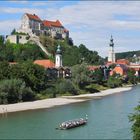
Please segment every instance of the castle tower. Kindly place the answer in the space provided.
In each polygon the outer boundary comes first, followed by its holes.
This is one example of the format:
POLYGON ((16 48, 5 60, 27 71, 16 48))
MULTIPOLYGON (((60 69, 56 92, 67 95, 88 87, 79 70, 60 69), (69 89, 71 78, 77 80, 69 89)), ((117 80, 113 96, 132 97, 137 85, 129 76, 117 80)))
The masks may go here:
POLYGON ((109 51, 108 58, 108 62, 115 63, 115 56, 114 47, 113 38, 111 34, 111 37, 109 47, 109 51))
POLYGON ((57 68, 62 67, 62 53, 60 49, 60 45, 59 44, 56 51, 55 60, 55 67, 57 68))

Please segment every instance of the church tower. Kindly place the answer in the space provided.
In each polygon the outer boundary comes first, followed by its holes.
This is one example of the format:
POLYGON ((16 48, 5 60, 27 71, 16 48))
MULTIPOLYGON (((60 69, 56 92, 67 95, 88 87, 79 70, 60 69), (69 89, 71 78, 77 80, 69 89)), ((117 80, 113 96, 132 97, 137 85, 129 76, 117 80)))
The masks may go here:
POLYGON ((62 67, 62 51, 60 50, 60 46, 59 44, 56 51, 55 60, 55 67, 57 68, 62 67))
POLYGON ((114 45, 113 38, 111 34, 111 37, 109 47, 109 51, 108 58, 108 62, 115 63, 115 58, 114 45))

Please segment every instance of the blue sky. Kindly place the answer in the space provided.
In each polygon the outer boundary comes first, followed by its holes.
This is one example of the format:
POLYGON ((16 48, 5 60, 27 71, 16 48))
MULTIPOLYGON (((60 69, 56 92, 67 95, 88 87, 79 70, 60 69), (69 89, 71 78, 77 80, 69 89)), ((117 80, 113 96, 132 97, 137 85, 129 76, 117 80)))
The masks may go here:
POLYGON ((75 45, 80 45, 81 43, 85 44, 88 49, 98 51, 100 55, 104 57, 108 55, 108 51, 109 41, 111 34, 113 35, 114 39, 115 47, 115 51, 118 52, 140 50, 140 1, 99 1, 50 1, 17 1, 19 0, 14 1, 10 1, 0 1, 0 33, 5 35, 10 33, 14 28, 19 28, 21 23, 21 18, 24 13, 36 14, 42 19, 54 20, 59 19, 62 23, 70 32, 70 37, 72 37, 75 45))

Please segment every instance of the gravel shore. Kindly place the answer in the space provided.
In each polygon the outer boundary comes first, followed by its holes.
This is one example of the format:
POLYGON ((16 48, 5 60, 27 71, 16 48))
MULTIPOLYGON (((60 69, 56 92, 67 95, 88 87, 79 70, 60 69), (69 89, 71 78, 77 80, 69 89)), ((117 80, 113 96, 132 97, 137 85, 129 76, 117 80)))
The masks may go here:
POLYGON ((30 110, 37 109, 49 108, 52 107, 62 105, 73 103, 85 101, 88 99, 93 99, 102 98, 104 96, 110 95, 112 94, 121 92, 130 90, 133 88, 131 87, 119 87, 121 88, 117 88, 105 90, 97 93, 91 94, 86 94, 74 96, 64 96, 56 98, 47 99, 41 100, 30 102, 25 102, 13 104, 4 105, 0 105, 0 114, 4 113, 20 111, 30 110))

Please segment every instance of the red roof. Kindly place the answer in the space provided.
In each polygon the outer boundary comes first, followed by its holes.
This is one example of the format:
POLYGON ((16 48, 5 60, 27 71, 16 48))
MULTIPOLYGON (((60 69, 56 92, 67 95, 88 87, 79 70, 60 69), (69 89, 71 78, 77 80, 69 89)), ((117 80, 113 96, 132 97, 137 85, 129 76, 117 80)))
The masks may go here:
POLYGON ((44 26, 50 27, 53 26, 58 27, 62 27, 62 25, 59 20, 53 21, 44 20, 43 22, 44 26))
POLYGON ((88 69, 91 71, 95 71, 95 70, 100 68, 100 66, 88 66, 88 69))
POLYGON ((45 68, 51 68, 55 67, 55 64, 50 60, 36 60, 35 59, 34 64, 37 64, 43 66, 45 68))
POLYGON ((122 64, 129 65, 129 61, 125 59, 118 59, 116 63, 118 64, 122 64))
POLYGON ((42 21, 41 20, 37 15, 33 14, 34 15, 30 14, 26 13, 26 14, 29 18, 30 19, 38 21, 42 21))

